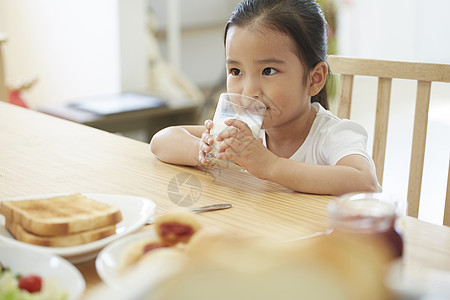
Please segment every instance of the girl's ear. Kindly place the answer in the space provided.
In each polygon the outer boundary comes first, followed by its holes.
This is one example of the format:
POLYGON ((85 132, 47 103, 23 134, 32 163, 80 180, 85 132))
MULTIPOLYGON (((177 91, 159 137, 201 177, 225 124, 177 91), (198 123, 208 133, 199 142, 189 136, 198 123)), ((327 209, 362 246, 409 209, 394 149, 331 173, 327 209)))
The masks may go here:
POLYGON ((328 67, 326 63, 322 61, 316 64, 310 74, 309 96, 314 96, 318 94, 322 89, 326 82, 328 71, 328 67))

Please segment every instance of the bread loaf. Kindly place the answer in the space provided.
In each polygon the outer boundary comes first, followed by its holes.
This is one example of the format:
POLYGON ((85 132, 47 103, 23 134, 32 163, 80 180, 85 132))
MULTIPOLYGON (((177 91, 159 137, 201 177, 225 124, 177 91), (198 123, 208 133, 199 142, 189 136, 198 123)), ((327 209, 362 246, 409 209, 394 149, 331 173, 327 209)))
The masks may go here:
POLYGON ((4 215, 7 221, 21 226, 26 232, 41 236, 60 236, 73 234, 116 224, 122 220, 120 209, 108 204, 91 199, 81 194, 74 194, 62 196, 32 200, 10 201, 2 201, 0 207, 0 213, 4 215))

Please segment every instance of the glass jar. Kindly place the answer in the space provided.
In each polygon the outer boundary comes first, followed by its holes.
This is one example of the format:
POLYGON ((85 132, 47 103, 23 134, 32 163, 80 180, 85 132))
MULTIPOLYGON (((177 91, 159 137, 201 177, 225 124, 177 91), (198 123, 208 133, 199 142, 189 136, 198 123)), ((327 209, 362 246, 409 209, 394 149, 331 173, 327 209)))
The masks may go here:
POLYGON ((403 254, 403 242, 402 237, 396 227, 397 211, 397 205, 381 193, 354 193, 344 195, 334 202, 330 202, 328 209, 330 224, 330 233, 337 232, 341 232, 353 234, 363 238, 370 238, 381 242, 387 247, 393 258, 400 258, 403 254))

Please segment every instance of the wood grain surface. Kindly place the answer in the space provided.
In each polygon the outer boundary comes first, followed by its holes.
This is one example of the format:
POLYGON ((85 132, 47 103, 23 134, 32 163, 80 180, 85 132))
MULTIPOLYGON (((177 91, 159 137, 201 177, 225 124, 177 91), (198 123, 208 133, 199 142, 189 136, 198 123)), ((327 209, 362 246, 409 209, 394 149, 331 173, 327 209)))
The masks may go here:
MULTIPOLYGON (((251 237, 284 242, 327 230, 327 205, 335 197, 297 193, 276 184, 258 179, 247 173, 229 168, 202 169, 164 164, 152 155, 147 144, 82 125, 4 103, 0 103, 0 200, 29 195, 59 193, 92 193, 125 194, 149 198, 157 204, 156 217, 177 207, 180 199, 191 196, 194 206, 222 203, 232 203, 232 209, 197 214, 199 221, 206 227, 225 231, 240 237, 251 237)), ((450 228, 426 223, 410 217, 403 219, 405 242, 405 262, 422 266, 450 270, 450 228)), ((83 275, 87 283, 86 296, 92 288, 101 284, 92 261, 76 265, 83 275)), ((139 230, 152 229, 149 224, 139 230)))

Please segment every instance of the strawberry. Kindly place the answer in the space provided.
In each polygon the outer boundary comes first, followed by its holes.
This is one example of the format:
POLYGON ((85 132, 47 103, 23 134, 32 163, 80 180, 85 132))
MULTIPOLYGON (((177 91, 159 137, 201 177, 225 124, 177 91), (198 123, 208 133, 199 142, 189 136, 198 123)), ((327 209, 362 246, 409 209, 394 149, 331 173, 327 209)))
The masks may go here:
POLYGON ((34 275, 30 275, 26 276, 22 276, 19 280, 18 285, 19 289, 24 290, 26 290, 31 293, 38 292, 41 290, 42 282, 42 280, 40 276, 34 275))

